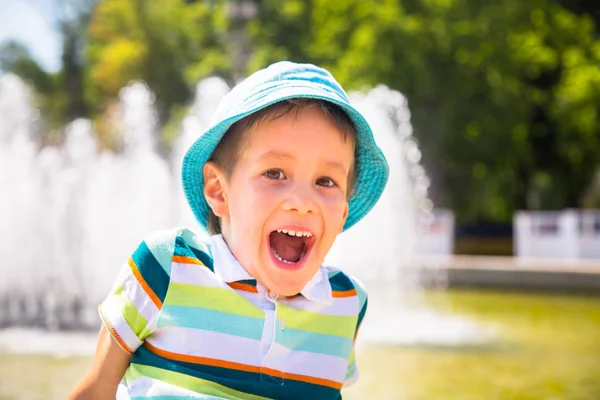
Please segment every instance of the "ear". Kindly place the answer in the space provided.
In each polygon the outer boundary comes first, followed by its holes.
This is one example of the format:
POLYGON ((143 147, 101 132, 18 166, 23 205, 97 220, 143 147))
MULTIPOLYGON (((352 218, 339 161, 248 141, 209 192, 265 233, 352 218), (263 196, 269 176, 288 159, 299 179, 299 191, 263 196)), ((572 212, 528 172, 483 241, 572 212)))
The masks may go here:
POLYGON ((340 233, 342 233, 344 228, 345 223, 347 219, 349 212, 349 204, 347 200, 345 203, 345 208, 343 213, 343 217, 340 229, 340 233))
POLYGON ((228 200, 226 190, 226 186, 225 175, 221 168, 211 161, 205 163, 203 168, 204 188, 204 195, 207 202, 216 216, 221 217, 227 217, 229 213, 228 200))

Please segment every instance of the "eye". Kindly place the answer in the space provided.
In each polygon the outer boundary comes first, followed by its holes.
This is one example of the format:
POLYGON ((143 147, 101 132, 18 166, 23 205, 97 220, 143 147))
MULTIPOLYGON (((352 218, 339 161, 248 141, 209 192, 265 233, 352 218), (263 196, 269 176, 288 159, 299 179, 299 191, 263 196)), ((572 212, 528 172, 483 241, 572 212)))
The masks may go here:
POLYGON ((332 179, 328 177, 320 177, 316 182, 317 185, 325 187, 333 187, 337 186, 337 183, 332 179))
POLYGON ((270 169, 263 173, 264 176, 269 179, 274 180, 281 180, 285 179, 285 176, 283 172, 279 169, 270 169))

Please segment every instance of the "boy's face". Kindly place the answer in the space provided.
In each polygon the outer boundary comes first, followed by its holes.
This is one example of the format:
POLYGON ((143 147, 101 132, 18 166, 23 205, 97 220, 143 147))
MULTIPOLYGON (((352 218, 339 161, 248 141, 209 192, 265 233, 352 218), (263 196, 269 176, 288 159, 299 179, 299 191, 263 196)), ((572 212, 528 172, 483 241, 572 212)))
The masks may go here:
MULTIPOLYGON (((247 133, 248 145, 242 152, 227 181, 219 171, 220 179, 207 179, 205 170, 206 191, 217 195, 218 201, 207 198, 216 215, 220 217, 223 235, 232 252, 241 264, 262 284, 277 294, 289 296, 299 293, 319 268, 337 236, 341 232, 348 213, 347 186, 354 155, 352 139, 344 139, 342 132, 317 108, 303 109, 298 115, 290 113, 276 119, 262 121, 247 133)), ((217 168, 209 164, 208 169, 217 168)))

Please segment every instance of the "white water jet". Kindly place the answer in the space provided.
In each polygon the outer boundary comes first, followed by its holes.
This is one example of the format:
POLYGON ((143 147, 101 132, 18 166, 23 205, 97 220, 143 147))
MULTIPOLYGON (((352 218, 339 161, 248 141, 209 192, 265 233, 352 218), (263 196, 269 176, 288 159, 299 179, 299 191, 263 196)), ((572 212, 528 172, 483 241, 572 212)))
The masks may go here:
MULTIPOLYGON (((195 99, 190 114, 186 116, 182 122, 181 132, 172 150, 171 161, 174 179, 178 215, 177 213, 176 219, 177 225, 192 227, 196 227, 197 223, 194 215, 187 203, 182 189, 181 174, 181 166, 183 158, 187 150, 194 142, 198 137, 200 133, 205 131, 211 126, 214 113, 221 99, 228 93, 229 89, 227 84, 223 79, 216 77, 210 77, 199 82, 196 88, 195 99)), ((199 231, 202 236, 209 237, 204 231, 199 231)))
POLYGON ((420 269, 415 259, 418 244, 416 232, 418 225, 431 220, 431 209, 427 195, 429 181, 423 168, 419 163, 421 154, 414 139, 407 99, 400 93, 383 86, 379 86, 366 93, 354 93, 350 95, 351 103, 363 113, 372 128, 376 141, 386 157, 390 168, 389 181, 379 201, 367 216, 350 229, 339 236, 325 262, 339 266, 363 282, 369 294, 369 306, 365 323, 361 329, 361 340, 369 342, 414 345, 418 344, 453 345, 478 342, 488 337, 479 326, 463 318, 441 315, 432 311, 420 297, 421 290, 420 269))
MULTIPOLYGON (((116 153, 97 150, 96 136, 92 124, 85 120, 73 121, 65 130, 64 146, 39 148, 32 138, 39 113, 30 105, 28 88, 17 78, 8 74, 0 79, 0 158, 0 271, 5 279, 0 280, 0 326, 33 326, 55 329, 96 327, 99 323, 95 308, 108 292, 119 269, 144 237, 155 230, 185 225, 197 230, 198 226, 183 197, 180 180, 180 165, 185 151, 198 135, 210 126, 215 107, 229 89, 223 80, 210 78, 198 83, 195 103, 182 125, 182 132, 167 160, 156 151, 157 119, 153 106, 154 97, 145 84, 135 83, 120 91, 120 117, 115 123, 123 137, 123 151, 116 153)), ((431 207, 427 198, 428 179, 419 163, 420 152, 411 135, 410 113, 405 96, 381 85, 367 93, 351 95, 352 102, 365 114, 390 165, 390 181, 379 203, 367 217, 338 239, 326 261, 340 266, 363 281, 371 294, 367 321, 361 330, 361 340, 400 343, 432 342, 439 343, 470 341, 476 336, 473 325, 460 319, 439 316, 426 308, 409 309, 404 294, 418 290, 418 271, 411 262, 415 251, 416 225, 431 207)))
POLYGON ((168 162, 156 153, 156 121, 152 94, 145 85, 137 83, 124 88, 120 95, 120 127, 124 144, 122 153, 97 152, 96 133, 88 120, 75 120, 65 128, 65 143, 61 148, 45 147, 40 152, 30 136, 33 131, 31 114, 26 85, 16 86, 13 76, 0 79, 0 115, 7 116, 0 123, 4 137, 0 145, 0 211, 1 223, 0 259, 5 280, 0 281, 0 325, 42 326, 50 329, 91 327, 98 325, 96 307, 108 292, 118 271, 141 240, 152 231, 169 228, 173 225, 174 185, 168 162), (12 103, 4 99, 12 96, 16 100, 12 103))

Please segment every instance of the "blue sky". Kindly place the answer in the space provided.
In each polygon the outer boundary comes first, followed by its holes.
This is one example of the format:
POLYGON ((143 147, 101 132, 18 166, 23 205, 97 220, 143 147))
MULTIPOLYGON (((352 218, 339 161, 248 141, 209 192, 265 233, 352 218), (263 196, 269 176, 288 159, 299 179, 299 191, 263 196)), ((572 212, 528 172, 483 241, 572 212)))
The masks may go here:
POLYGON ((14 39, 19 41, 26 45, 35 59, 46 69, 53 72, 58 70, 60 66, 60 45, 59 38, 52 24, 52 19, 43 15, 43 14, 35 4, 46 0, 0 0, 0 43, 10 39, 14 39))

